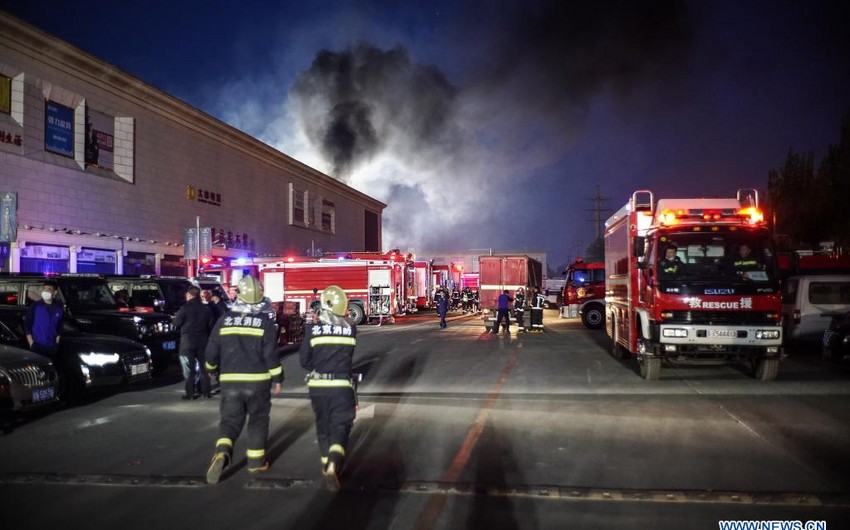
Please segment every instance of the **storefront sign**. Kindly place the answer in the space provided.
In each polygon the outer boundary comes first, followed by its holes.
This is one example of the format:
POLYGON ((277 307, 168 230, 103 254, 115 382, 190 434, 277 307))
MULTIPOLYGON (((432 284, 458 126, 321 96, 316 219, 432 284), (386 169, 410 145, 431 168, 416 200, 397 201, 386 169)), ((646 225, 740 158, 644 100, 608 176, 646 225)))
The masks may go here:
POLYGON ((77 255, 77 261, 116 264, 116 251, 82 248, 77 255))
POLYGON ((74 113, 73 109, 49 100, 45 102, 45 150, 70 157, 74 157, 74 113))
POLYGON ((17 219, 16 214, 17 198, 17 194, 13 192, 0 192, 0 242, 8 242, 15 241, 17 237, 17 219))
POLYGON ((0 112, 7 114, 11 114, 11 86, 12 78, 5 76, 0 76, 0 112))
POLYGON ((27 244, 26 246, 21 249, 21 257, 25 258, 59 260, 68 260, 70 257, 69 247, 65 247, 46 245, 27 244))
POLYGON ((221 206, 222 202, 222 198, 221 193, 214 192, 207 189, 197 188, 191 185, 186 187, 186 198, 189 200, 196 200, 200 202, 216 206, 221 206))

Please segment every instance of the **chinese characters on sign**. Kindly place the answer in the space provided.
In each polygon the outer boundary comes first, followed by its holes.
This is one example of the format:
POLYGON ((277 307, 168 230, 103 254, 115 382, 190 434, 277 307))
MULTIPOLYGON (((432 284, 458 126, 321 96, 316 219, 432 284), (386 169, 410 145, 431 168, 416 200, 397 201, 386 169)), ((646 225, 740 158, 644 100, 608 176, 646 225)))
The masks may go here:
POLYGON ((47 100, 45 104, 45 149, 54 153, 70 157, 74 157, 74 112, 72 108, 47 100))
POLYGON ((0 143, 13 144, 17 146, 22 146, 22 138, 20 134, 13 134, 6 131, 0 130, 0 143))
POLYGON ((221 206, 222 202, 221 194, 206 189, 196 188, 190 185, 191 186, 187 186, 186 197, 189 200, 196 200, 200 202, 216 206, 221 206))

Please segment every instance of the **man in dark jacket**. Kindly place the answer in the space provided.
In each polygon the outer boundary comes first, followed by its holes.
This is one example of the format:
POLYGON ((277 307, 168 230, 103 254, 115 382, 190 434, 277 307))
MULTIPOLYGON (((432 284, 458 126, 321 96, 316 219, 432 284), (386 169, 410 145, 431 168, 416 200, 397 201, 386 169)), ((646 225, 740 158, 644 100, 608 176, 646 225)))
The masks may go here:
POLYGON ((497 317, 491 333, 498 335, 500 324, 504 319, 504 331, 509 334, 510 319, 509 315, 510 309, 510 304, 513 299, 509 295, 507 290, 504 290, 502 294, 500 294, 497 300, 497 317))
POLYGON ((543 323, 543 312, 546 300, 544 295, 540 292, 539 288, 535 287, 532 290, 529 302, 531 306, 531 332, 543 332, 544 328, 543 323))
POLYGON ((306 334, 300 348, 300 361, 303 368, 309 371, 307 384, 316 422, 316 428, 322 466, 328 489, 337 492, 340 488, 339 475, 345 455, 345 451, 356 414, 356 403, 352 367, 352 359, 356 344, 356 326, 346 319, 348 300, 345 292, 338 286, 329 286, 322 292, 319 322, 306 325, 306 334))
POLYGON ((524 322, 525 298, 524 290, 521 287, 516 290, 514 304, 514 314, 518 327, 518 332, 525 332, 524 322))
POLYGON ((240 280, 238 297, 232 308, 216 322, 206 349, 206 369, 213 371, 218 371, 222 389, 221 394, 219 433, 214 455, 207 472, 207 482, 214 485, 218 482, 223 470, 231 462, 233 447, 245 424, 247 415, 247 456, 249 473, 258 473, 266 471, 270 465, 265 455, 271 405, 271 393, 280 394, 284 377, 276 347, 276 330, 271 303, 263 294, 263 285, 251 276, 245 276, 240 280))
POLYGON ((58 286, 56 282, 49 280, 42 285, 41 298, 29 306, 24 323, 25 331, 30 350, 48 356, 56 363, 64 314, 62 304, 56 301, 56 294, 58 290, 58 286))
POLYGON ((441 286, 437 291, 435 295, 436 308, 437 312, 440 317, 440 328, 447 328, 446 317, 449 307, 449 299, 448 295, 444 289, 441 286))
POLYGON ((213 321, 215 322, 226 313, 229 308, 223 297, 223 293, 217 289, 213 289, 211 292, 211 299, 208 305, 213 313, 213 321))
POLYGON ((185 383, 185 393, 181 399, 192 399, 196 398, 195 389, 195 380, 199 370, 199 386, 200 394, 207 398, 211 397, 209 379, 205 368, 204 351, 206 347, 210 331, 214 323, 212 314, 208 306, 201 301, 199 287, 192 286, 187 289, 186 296, 186 302, 176 314, 173 321, 174 325, 180 328, 181 335, 180 344, 180 357, 185 383))

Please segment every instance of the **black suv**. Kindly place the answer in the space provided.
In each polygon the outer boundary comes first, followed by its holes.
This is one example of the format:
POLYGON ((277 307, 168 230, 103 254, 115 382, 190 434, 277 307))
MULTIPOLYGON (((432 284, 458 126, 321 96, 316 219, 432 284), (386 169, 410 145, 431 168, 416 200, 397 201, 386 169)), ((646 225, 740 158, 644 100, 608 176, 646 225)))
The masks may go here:
POLYGON ((129 298, 127 301, 131 309, 143 310, 144 309, 163 312, 173 316, 185 302, 185 293, 193 284, 188 278, 167 276, 131 276, 109 275, 106 279, 113 293, 126 289, 129 298))
POLYGON ((67 320, 76 328, 84 332, 120 336, 143 343, 152 352, 153 374, 162 372, 178 349, 179 332, 173 326, 171 316, 152 312, 137 312, 127 309, 120 309, 105 278, 99 275, 75 274, 44 275, 11 273, 0 275, 0 304, 26 306, 39 299, 43 283, 47 280, 55 281, 58 286, 58 300, 63 304, 67 320))
MULTIPOLYGON (((150 351, 144 344, 120 337, 96 334, 82 333, 66 321, 63 325, 62 338, 55 364, 60 380, 60 398, 71 399, 84 391, 96 388, 123 385, 151 378, 151 366, 150 351)), ((22 306, 0 306, 0 343, 27 349, 27 341, 23 324, 27 309, 22 306)))

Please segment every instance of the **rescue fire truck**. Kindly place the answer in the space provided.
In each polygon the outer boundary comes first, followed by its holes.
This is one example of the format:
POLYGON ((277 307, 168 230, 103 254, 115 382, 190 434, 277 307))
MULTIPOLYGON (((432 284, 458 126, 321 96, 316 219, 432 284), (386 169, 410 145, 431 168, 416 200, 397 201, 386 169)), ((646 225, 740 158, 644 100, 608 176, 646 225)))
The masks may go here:
MULTIPOLYGON (((488 256, 479 256, 479 298, 485 326, 489 332, 495 322, 498 297, 503 291, 507 290, 512 299, 520 287, 528 294, 530 288, 535 287, 540 288, 542 279, 542 266, 540 262, 528 256, 488 256)), ((511 304, 511 315, 513 315, 513 304, 511 304)))
POLYGON ((407 262, 404 255, 394 252, 385 254, 373 253, 342 254, 336 258, 288 258, 258 264, 260 277, 266 295, 273 302, 296 302, 302 312, 311 309, 318 298, 321 291, 330 285, 337 285, 347 292, 349 300, 349 315, 355 323, 360 324, 373 320, 392 322, 394 318, 405 310, 405 278, 407 262))
POLYGON ((606 302, 606 330, 612 341, 612 354, 617 358, 636 356, 642 377, 648 380, 659 379, 663 361, 671 364, 742 362, 750 365, 757 380, 773 380, 778 374, 782 344, 780 280, 771 238, 758 205, 758 193, 754 190, 738 190, 735 198, 691 199, 655 199, 651 191, 641 190, 633 193, 628 203, 606 221, 605 238, 606 302), (673 266, 661 265, 660 261, 668 251, 678 257, 679 264, 673 266))
POLYGON ((601 329, 605 322, 605 262, 585 262, 582 258, 578 258, 567 268, 563 296, 563 305, 561 311, 561 318, 581 318, 583 325, 590 329, 601 329))

